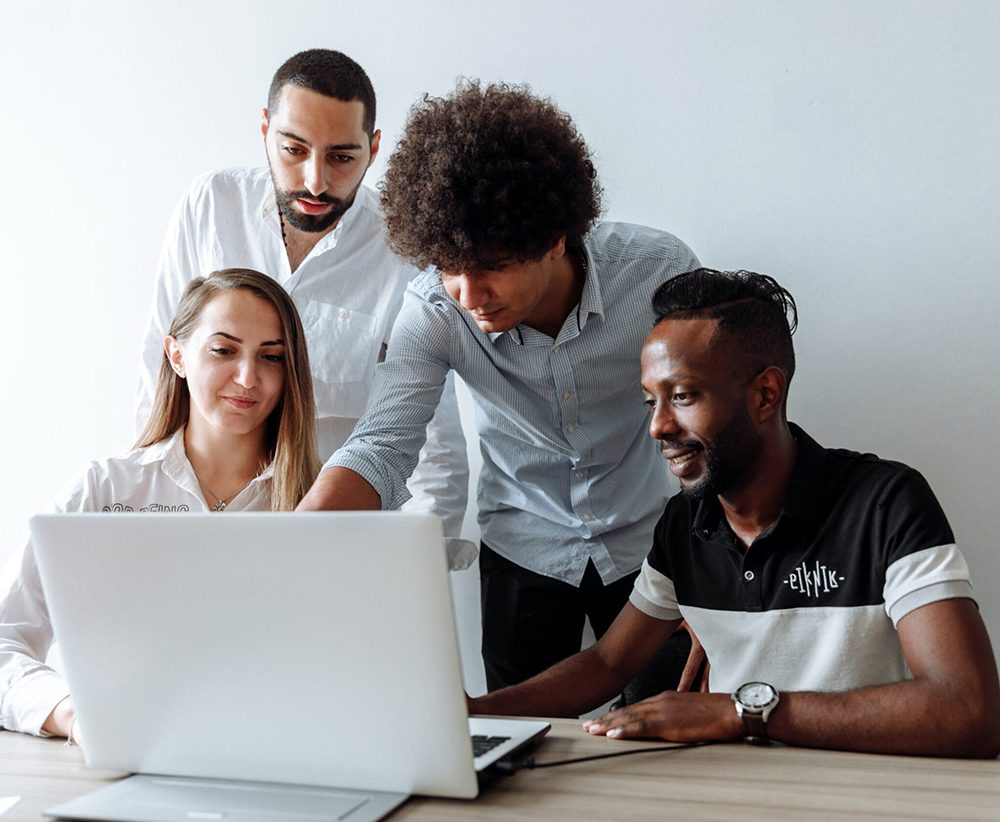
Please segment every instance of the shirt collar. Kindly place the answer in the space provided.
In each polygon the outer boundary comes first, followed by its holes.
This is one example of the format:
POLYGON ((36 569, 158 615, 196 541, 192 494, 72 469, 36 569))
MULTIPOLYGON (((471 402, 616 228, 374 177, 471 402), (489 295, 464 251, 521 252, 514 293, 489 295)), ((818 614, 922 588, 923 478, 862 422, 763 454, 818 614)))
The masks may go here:
POLYGON ((281 231, 281 225, 279 220, 273 181, 268 173, 268 175, 260 208, 260 218, 267 225, 269 229, 280 235, 281 231))
POLYGON ((598 272, 588 245, 585 241, 581 248, 581 261, 584 267, 585 279, 580 301, 577 311, 579 330, 584 327, 590 314, 594 314, 602 318, 604 317, 604 308, 598 272))
MULTIPOLYGON (((589 247, 584 242, 577 251, 584 269, 585 277, 580 299, 573 312, 576 319, 578 332, 582 331, 591 313, 603 318, 604 310, 599 280, 589 247)), ((495 342, 505 334, 510 334, 513 340, 519 345, 524 345, 524 336, 520 324, 506 331, 488 333, 491 342, 495 342)))
MULTIPOLYGON (((826 483, 827 461, 825 449, 794 423, 789 422, 789 427, 798 445, 796 459, 787 494, 778 520, 787 517, 806 521, 812 516, 822 501, 826 483)), ((728 529, 719 500, 716 496, 699 501, 692 522, 692 529, 698 537, 708 540, 718 535, 720 528, 728 529)))
MULTIPOLYGON (((145 465, 160 461, 164 462, 164 469, 176 476, 189 470, 193 476, 193 472, 188 461, 184 444, 184 436, 185 426, 162 440, 145 447, 136 464, 145 465)), ((274 462, 273 460, 250 482, 251 486, 259 481, 273 478, 274 462)))
POLYGON ((169 458, 171 462, 176 462, 178 455, 182 460, 186 458, 184 449, 183 438, 185 428, 183 426, 169 436, 144 448, 142 453, 137 460, 137 464, 146 465, 159 461, 163 461, 169 458))
POLYGON ((789 423, 789 427, 798 444, 798 452, 786 499, 782 509, 782 517, 787 516, 802 520, 810 518, 823 500, 827 476, 827 458, 825 449, 794 423, 789 423))

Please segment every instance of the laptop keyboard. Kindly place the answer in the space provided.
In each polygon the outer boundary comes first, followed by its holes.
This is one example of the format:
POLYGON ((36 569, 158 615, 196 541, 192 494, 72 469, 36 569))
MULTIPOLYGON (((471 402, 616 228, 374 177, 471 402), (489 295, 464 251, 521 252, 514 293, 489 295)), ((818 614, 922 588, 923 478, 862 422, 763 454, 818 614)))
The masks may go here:
POLYGON ((471 736, 473 748, 474 757, 478 757, 487 753, 491 750, 512 738, 508 736, 495 736, 477 735, 475 734, 471 736))

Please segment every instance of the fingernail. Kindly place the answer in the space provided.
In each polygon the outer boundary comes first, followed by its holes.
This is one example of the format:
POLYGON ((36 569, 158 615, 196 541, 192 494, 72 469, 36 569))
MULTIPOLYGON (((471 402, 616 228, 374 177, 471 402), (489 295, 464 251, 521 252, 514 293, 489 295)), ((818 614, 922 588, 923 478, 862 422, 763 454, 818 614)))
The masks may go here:
POLYGON ((607 732, 607 736, 612 737, 617 737, 621 735, 622 731, 618 728, 614 728, 607 732))

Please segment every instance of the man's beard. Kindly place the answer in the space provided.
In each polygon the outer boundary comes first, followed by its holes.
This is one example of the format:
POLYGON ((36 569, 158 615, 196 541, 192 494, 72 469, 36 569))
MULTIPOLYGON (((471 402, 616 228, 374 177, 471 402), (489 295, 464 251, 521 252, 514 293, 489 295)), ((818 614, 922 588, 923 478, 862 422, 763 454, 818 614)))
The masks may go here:
POLYGON ((347 198, 342 199, 327 194, 313 195, 304 190, 290 191, 279 189, 275 181, 274 186, 277 206, 286 224, 299 231, 311 233, 322 232, 335 225, 353 204, 361 184, 361 180, 347 198), (319 215, 307 215, 295 209, 293 205, 294 201, 301 198, 329 204, 333 207, 326 213, 319 215))
POLYGON ((662 442, 663 446, 675 449, 695 448, 703 451, 705 467, 703 477, 691 484, 681 483, 681 491, 690 501, 697 502, 726 493, 739 483, 756 460, 763 444, 763 440, 753 425, 746 407, 741 403, 726 426, 714 438, 710 443, 701 443, 694 440, 662 442))

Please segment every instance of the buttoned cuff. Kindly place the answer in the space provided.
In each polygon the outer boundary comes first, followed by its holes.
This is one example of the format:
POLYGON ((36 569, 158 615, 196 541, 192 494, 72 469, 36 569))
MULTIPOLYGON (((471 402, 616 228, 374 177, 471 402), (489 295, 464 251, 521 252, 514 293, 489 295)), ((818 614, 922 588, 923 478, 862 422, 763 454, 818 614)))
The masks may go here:
POLYGON ((448 559, 449 571, 467 570, 478 558, 479 550, 476 544, 467 539, 445 538, 445 545, 448 559))

